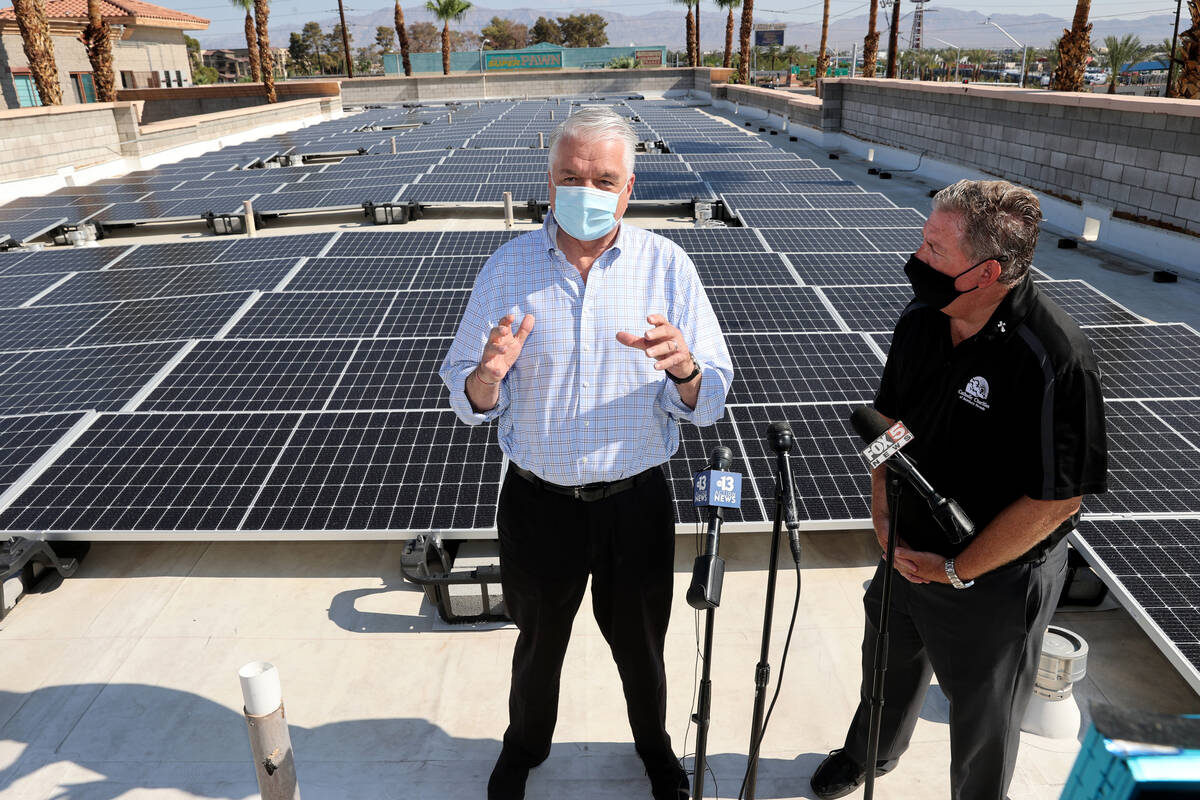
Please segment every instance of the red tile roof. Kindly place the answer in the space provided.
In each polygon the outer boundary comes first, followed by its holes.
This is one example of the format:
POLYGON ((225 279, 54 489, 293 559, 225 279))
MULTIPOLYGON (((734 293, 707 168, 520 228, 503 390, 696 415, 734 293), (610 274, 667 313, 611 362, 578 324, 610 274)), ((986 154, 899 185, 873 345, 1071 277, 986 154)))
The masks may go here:
MULTIPOLYGON (((141 0, 100 0, 101 15, 104 20, 109 21, 134 18, 145 21, 162 20, 177 23, 193 23, 207 28, 209 20, 149 3, 141 0)), ((87 0, 46 0, 45 7, 47 16, 50 20, 77 19, 87 19, 87 0)), ((0 9, 0 19, 15 19, 15 13, 12 7, 0 9)))

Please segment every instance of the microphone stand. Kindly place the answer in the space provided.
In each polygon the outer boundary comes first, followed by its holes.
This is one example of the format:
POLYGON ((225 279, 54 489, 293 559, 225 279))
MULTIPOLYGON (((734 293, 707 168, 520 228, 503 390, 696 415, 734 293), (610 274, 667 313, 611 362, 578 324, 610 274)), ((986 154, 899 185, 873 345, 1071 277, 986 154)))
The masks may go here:
POLYGON ((893 563, 897 539, 899 500, 903 477, 889 467, 886 473, 886 486, 889 509, 889 526, 886 551, 886 559, 881 606, 877 628, 873 674, 864 793, 864 800, 873 800, 875 777, 884 702, 884 689, 889 639, 890 604, 895 571, 893 563))
POLYGON ((694 763, 693 798, 699 800, 703 799, 706 768, 706 747, 710 718, 711 694, 711 670, 715 608, 719 606, 725 562, 716 555, 718 547, 720 524, 723 519, 723 509, 715 506, 710 517, 703 556, 698 556, 694 565, 693 581, 687 595, 689 604, 698 609, 705 608, 705 630, 702 654, 702 672, 696 713, 691 717, 697 727, 694 763))
MULTIPOLYGON (((766 697, 766 690, 770 677, 769 657, 779 549, 785 510, 791 498, 792 488, 792 478, 788 453, 792 444, 791 431, 789 427, 786 437, 777 437, 769 433, 768 438, 777 455, 775 499, 775 512, 773 521, 760 656, 755 672, 755 690, 749 756, 746 777, 745 800, 754 800, 766 697)), ((788 518, 789 529, 798 525, 794 519, 788 518)))

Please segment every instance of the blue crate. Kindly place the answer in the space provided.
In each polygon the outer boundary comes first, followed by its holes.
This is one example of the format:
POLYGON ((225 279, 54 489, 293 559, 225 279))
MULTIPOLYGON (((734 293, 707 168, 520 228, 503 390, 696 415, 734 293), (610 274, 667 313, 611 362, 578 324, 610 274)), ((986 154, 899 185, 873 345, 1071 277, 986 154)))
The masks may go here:
POLYGON ((1200 797, 1200 750, 1138 745, 1108 739, 1093 725, 1089 730, 1073 768, 1064 787, 1060 800, 1123 800, 1144 797, 1153 792, 1155 797, 1200 797))

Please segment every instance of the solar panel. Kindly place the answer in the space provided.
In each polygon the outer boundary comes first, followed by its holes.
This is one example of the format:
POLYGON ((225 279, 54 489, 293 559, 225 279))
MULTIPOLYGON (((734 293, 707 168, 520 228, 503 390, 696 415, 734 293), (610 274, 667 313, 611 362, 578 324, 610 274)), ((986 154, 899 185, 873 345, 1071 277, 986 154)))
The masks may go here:
POLYGON ((477 183, 436 183, 428 184, 421 183, 408 185, 401 194, 399 199, 403 201, 416 201, 426 203, 460 203, 475 202, 480 188, 477 183))
POLYGON ((690 256, 705 287, 734 286, 763 286, 796 285, 796 278, 780 255, 772 253, 750 252, 746 253, 697 253, 690 256))
POLYGON ((182 268, 182 273, 163 290, 159 295, 188 295, 251 291, 266 291, 274 288, 295 265, 299 259, 289 258, 248 261, 222 262, 211 265, 195 265, 182 268))
POLYGON ((1194 400, 1179 401, 1175 400, 1147 400, 1141 404, 1148 409, 1171 428, 1185 438, 1194 446, 1200 449, 1200 401, 1194 400))
POLYGON ((431 339, 379 340, 362 342, 351 360, 328 405, 329 410, 440 410, 448 407, 448 393, 437 372, 450 346, 450 338, 429 338, 431 339))
POLYGON ((724 333, 772 332, 785 331, 800 332, 823 331, 837 331, 842 329, 817 292, 809 287, 782 286, 767 288, 709 288, 707 294, 724 333))
POLYGON ((897 252, 912 253, 921 247, 923 240, 923 233, 921 228, 861 228, 856 230, 860 234, 879 250, 885 252, 897 252))
POLYGON ((408 287, 423 261, 421 257, 326 257, 309 259, 296 276, 285 288, 289 291, 326 291, 349 290, 355 291, 403 289, 408 287))
POLYGON ((179 342, 105 347, 90 347, 36 351, 25 355, 16 363, 0 374, 0 414, 17 414, 92 410, 99 411, 118 410, 137 393, 180 348, 179 342))
POLYGON ((332 257, 343 256, 417 256, 432 255, 443 233, 435 231, 410 232, 406 231, 385 231, 383 232, 347 232, 342 234, 325 255, 332 257))
POLYGON ((806 186, 804 198, 815 208, 834 209, 851 209, 896 208, 895 204, 882 194, 864 192, 860 189, 856 192, 851 190, 847 187, 834 187, 837 191, 823 192, 818 192, 811 186, 806 186))
POLYGON ((130 249, 126 247, 80 247, 74 248, 50 249, 25 253, 18 253, 12 264, 6 267, 4 261, 0 259, 0 275, 8 276, 13 275, 60 273, 75 271, 84 271, 99 270, 130 249))
POLYGON ((111 269, 118 270, 146 267, 167 266, 195 264, 209 264, 218 261, 221 255, 232 244, 227 240, 215 240, 207 239, 198 241, 140 245, 134 250, 111 267, 111 269))
POLYGON ((69 218, 60 214, 51 216, 17 220, 0 220, 0 231, 13 241, 19 244, 30 241, 67 222, 69 218))
MULTIPOLYGON (((78 345, 100 345, 210 337, 216 334, 249 297, 249 293, 225 293, 121 302, 104 318, 72 343, 78 345)), ((82 306, 70 306, 76 310, 82 306)))
POLYGON ((806 284, 817 286, 894 284, 908 281, 902 269, 906 259, 896 254, 886 253, 857 253, 853 254, 831 253, 785 253, 786 257, 806 284))
POLYGON ((239 413, 235 414, 130 414, 104 415, 87 430, 0 515, 0 528, 9 531, 46 531, 203 532, 236 530, 299 420, 296 414, 239 413))
POLYGON ((664 466, 667 478, 671 485, 677 523, 684 526, 696 522, 706 523, 708 518, 699 516, 703 509, 697 509, 693 504, 693 475, 707 467, 713 449, 717 446, 729 447, 734 454, 730 469, 743 475, 741 508, 725 510, 725 524, 730 525, 745 522, 761 522, 767 517, 760 491, 763 479, 750 473, 741 449, 731 410, 725 418, 708 427, 700 428, 690 425, 680 426, 680 448, 664 466))
POLYGON ((912 299, 912 290, 906 286, 868 286, 822 287, 821 291, 851 330, 866 332, 889 332, 893 330, 902 311, 912 299))
POLYGON ((53 414, 22 416, 0 417, 0 495, 9 488, 71 428, 82 419, 83 414, 53 414))
POLYGON ((518 231, 449 231, 444 233, 433 254, 440 256, 455 256, 478 255, 489 256, 501 246, 522 233, 518 231))
POLYGON ((371 292, 329 291, 325 292, 285 292, 264 294, 232 329, 228 338, 260 338, 283 339, 310 338, 361 338, 374 336, 394 299, 394 292, 371 292))
POLYGON ((674 241, 688 254, 699 253, 731 253, 762 252, 766 251, 761 241, 753 230, 745 228, 662 228, 649 231, 674 241))
POLYGON ((454 336, 470 295, 468 291, 451 291, 413 291, 399 292, 396 299, 378 333, 379 337, 403 337, 407 336, 430 337, 454 336))
POLYGON ((1140 324, 1146 321, 1094 289, 1085 282, 1076 280, 1046 281, 1038 283, 1040 290, 1057 303, 1080 325, 1107 325, 1140 324))
POLYGON ((1200 558, 1200 521, 1192 519, 1089 520, 1080 525, 1075 537, 1082 541, 1084 554, 1152 638, 1194 687, 1200 686, 1200 558))
POLYGON ((798 208, 783 210, 751 209, 738 212, 745 226, 761 228, 839 228, 838 223, 830 212, 822 210, 798 208))
POLYGON ((790 457, 799 519, 809 521, 870 520, 870 480, 868 468, 859 452, 861 440, 848 424, 852 405, 792 405, 738 406, 731 409, 748 461, 747 467, 757 478, 763 498, 773 498, 777 455, 766 445, 765 434, 770 422, 787 421, 793 430, 794 441, 790 457))
POLYGON ((357 342, 345 340, 222 340, 199 343, 140 406, 138 410, 172 412, 197 411, 278 411, 321 410, 355 350, 357 342))
POLYGON ((33 251, 19 250, 14 250, 8 251, 0 250, 0 275, 4 275, 10 273, 17 274, 18 272, 15 268, 22 262, 26 260, 33 251))
POLYGON ((882 372, 882 362, 861 334, 843 333, 803 334, 781 333, 768 336, 730 336, 727 340, 734 363, 736 378, 731 387, 728 403, 736 404, 809 403, 820 402, 870 402, 874 397, 882 372))
POLYGON ((837 253, 876 252, 876 248, 856 230, 818 230, 764 229, 762 234, 769 247, 777 252, 814 253, 837 253))
POLYGON ((231 244, 221 255, 221 261, 247 261, 268 258, 273 259, 317 256, 333 236, 329 233, 311 233, 307 234, 269 236, 250 239, 240 239, 231 244))
POLYGON ((483 265, 488 261, 488 256, 477 255, 473 256, 437 256, 424 258, 408 289, 470 289, 483 265))
POLYGON ((1172 430, 1162 421, 1150 415, 1145 407, 1132 402, 1110 401, 1105 407, 1108 442, 1108 493, 1084 496, 1083 509, 1092 514, 1115 513, 1161 513, 1200 512, 1200 487, 1195 478, 1200 471, 1200 449, 1172 430))
POLYGON ((493 528, 501 474, 501 454, 495 442, 495 426, 466 426, 458 423, 451 411, 423 412, 335 412, 305 415, 245 521, 245 530, 376 532, 402 537, 411 531, 467 531, 493 528))
POLYGON ((886 333, 880 333, 866 334, 869 339, 876 344, 885 355, 889 354, 892 334, 890 332, 886 333))
POLYGON ((840 209, 834 212, 834 216, 839 224, 844 227, 875 228, 892 227, 922 227, 925 223, 925 218, 913 208, 884 209, 840 209))
POLYGON ((39 300, 37 306, 114 301, 130 299, 149 298, 162 292, 173 281, 180 276, 185 268, 181 267, 156 267, 136 269, 86 272, 74 275, 39 300))
POLYGON ((1104 395, 1111 398, 1164 397, 1195 396, 1200 386, 1200 335, 1186 326, 1178 324, 1136 325, 1088 328, 1085 332, 1101 367, 1104 395))
POLYGON ((63 278, 61 275, 52 274, 50 275, 34 275, 0 278, 0 308, 6 308, 19 306, 33 298, 63 278))
POLYGON ((0 311, 0 352, 67 346, 77 339, 96 323, 114 310, 115 304, 92 304, 94 305, 39 307, 0 311))
POLYGON ((639 182, 635 184, 631 200, 636 201, 648 201, 665 200, 686 201, 694 198, 703 199, 715 199, 713 192, 702 183, 678 181, 664 182, 639 182))

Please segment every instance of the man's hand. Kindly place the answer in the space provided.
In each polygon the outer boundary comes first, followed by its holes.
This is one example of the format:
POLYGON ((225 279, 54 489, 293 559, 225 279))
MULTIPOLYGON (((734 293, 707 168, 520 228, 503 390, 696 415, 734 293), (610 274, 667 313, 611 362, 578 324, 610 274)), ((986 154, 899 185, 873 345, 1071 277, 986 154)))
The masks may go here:
POLYGON ((646 321, 655 326, 641 337, 623 331, 616 334, 617 340, 623 345, 644 351, 647 357, 655 359, 654 368, 668 371, 677 378, 685 378, 694 371, 691 353, 680 330, 674 326, 661 314, 650 314, 646 321))
POLYGON ((949 579, 946 574, 945 569, 946 558, 936 553, 917 551, 898 545, 896 550, 895 567, 900 574, 912 583, 936 583, 949 584, 949 579))
POLYGON ((521 353, 523 346, 535 324, 535 318, 530 314, 525 315, 515 335, 512 331, 512 325, 515 319, 515 315, 509 314, 502 318, 496 327, 491 330, 477 370, 477 375, 480 381, 488 385, 498 385, 507 374, 521 353))

